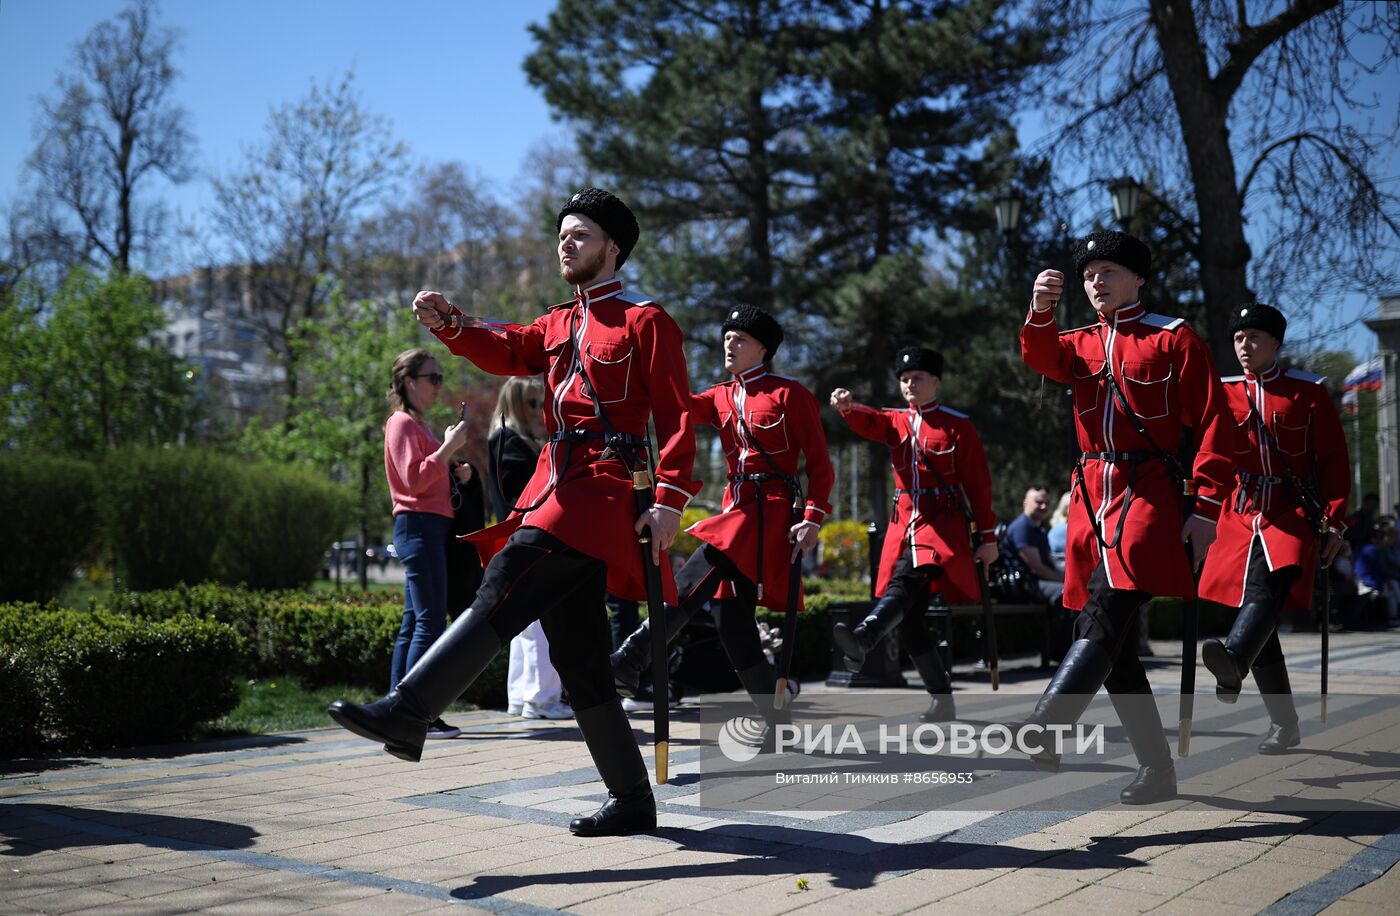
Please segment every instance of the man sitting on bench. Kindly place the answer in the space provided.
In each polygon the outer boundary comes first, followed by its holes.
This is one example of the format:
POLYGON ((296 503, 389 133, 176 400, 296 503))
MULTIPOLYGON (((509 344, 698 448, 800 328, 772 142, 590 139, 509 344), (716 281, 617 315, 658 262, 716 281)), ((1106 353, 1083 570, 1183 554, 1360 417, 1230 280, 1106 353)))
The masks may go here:
POLYGON ((1054 562, 1047 531, 1043 524, 1051 512, 1048 490, 1043 487, 1033 487, 1027 490, 1023 502, 1023 513, 1010 523, 1005 534, 1006 550, 1004 554, 1010 564, 1026 576, 1033 591, 1043 597, 1047 604, 1053 605, 1059 603, 1064 591, 1064 575, 1054 562))

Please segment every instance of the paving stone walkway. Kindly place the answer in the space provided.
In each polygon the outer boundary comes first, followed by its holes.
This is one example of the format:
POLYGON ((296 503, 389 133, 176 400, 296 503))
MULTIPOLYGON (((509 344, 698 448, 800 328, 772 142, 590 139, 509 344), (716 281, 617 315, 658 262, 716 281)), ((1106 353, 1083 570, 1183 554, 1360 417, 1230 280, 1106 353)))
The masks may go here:
MULTIPOLYGON (((565 830, 569 818, 595 809, 605 794, 572 723, 525 721, 489 711, 452 716, 464 736, 430 744, 421 765, 406 764, 337 729, 148 749, 106 757, 0 763, 0 913, 415 913, 464 908, 513 913, 820 913, 988 912, 1081 914, 1105 907, 1117 913, 1396 913, 1400 899, 1400 754, 1355 753, 1365 720, 1306 721, 1300 752, 1212 771, 1207 754, 1180 761, 1183 794, 1199 797, 1224 780, 1275 778, 1279 768, 1314 767, 1319 778, 1377 784, 1364 811, 1283 814, 1178 802, 1153 811, 1117 806, 1101 811, 741 812, 706 810, 698 804, 696 711, 708 701, 702 696, 673 718, 672 784, 658 788, 662 827, 652 836, 580 840, 565 830)), ((1331 689, 1337 693, 1400 698, 1400 634, 1339 634, 1332 638, 1331 689)), ((1318 660, 1315 636, 1283 636, 1296 691, 1317 691, 1318 660)), ((1160 643, 1151 678, 1160 692, 1170 692, 1180 673, 1170 645, 1160 643)), ((1207 694, 1197 702, 1198 727, 1204 735, 1221 706, 1207 694)), ((1011 675, 1003 689, 1039 693, 1044 675, 1011 675)), ((649 717, 636 716, 639 739, 649 732, 649 717)))

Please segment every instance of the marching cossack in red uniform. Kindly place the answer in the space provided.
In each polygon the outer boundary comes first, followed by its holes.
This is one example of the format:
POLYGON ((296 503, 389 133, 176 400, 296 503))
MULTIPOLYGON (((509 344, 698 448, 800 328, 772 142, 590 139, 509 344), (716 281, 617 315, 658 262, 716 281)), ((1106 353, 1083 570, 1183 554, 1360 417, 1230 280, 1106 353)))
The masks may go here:
POLYGON ((1240 609, 1226 641, 1207 640, 1202 647, 1202 660, 1217 678, 1217 695, 1229 703, 1237 700, 1245 674, 1252 672, 1271 718, 1271 730, 1259 747, 1261 753, 1278 754, 1300 743, 1297 713, 1277 632, 1278 619, 1283 608, 1310 608, 1320 551, 1328 564, 1340 546, 1350 488, 1349 460, 1343 430, 1322 377, 1298 370, 1282 370, 1277 361, 1287 323, 1282 313, 1263 303, 1242 305, 1231 317, 1229 328, 1244 374, 1223 379, 1232 422, 1236 425, 1235 450, 1236 486, 1220 517, 1217 540, 1206 562, 1200 585, 1201 597, 1240 609))
POLYGON ((424 291, 415 300, 415 316, 452 350, 493 374, 545 376, 547 398, 544 412, 550 440, 513 516, 471 538, 488 562, 475 600, 385 699, 363 706, 338 700, 329 711, 339 725, 383 743, 391 754, 415 761, 420 757, 427 726, 481 673, 503 644, 539 618, 579 727, 611 797, 596 814, 572 821, 572 832, 589 836, 631 833, 655 828, 655 805, 645 766, 614 687, 606 653, 610 639, 604 609, 605 591, 639 598, 646 594, 636 524, 651 527, 653 551, 665 550, 679 527, 680 512, 700 485, 690 477, 695 447, 681 331, 660 306, 628 293, 612 274, 628 257, 640 234, 634 215, 624 203, 606 191, 590 187, 571 197, 558 216, 561 275, 578 289, 573 301, 558 305, 527 326, 467 318, 439 294, 424 291), (654 503, 639 519, 632 474, 648 467, 647 417, 653 418, 658 435, 654 503))
POLYGON ((889 446, 896 488, 893 514, 885 533, 876 586, 878 601, 868 617, 852 629, 837 623, 833 636, 852 671, 859 671, 868 653, 895 627, 934 700, 922 721, 945 721, 955 716, 950 675, 929 638, 923 613, 930 591, 941 590, 950 601, 976 601, 980 594, 972 544, 973 528, 980 545, 978 557, 988 565, 995 559, 996 543, 991 481, 980 437, 967 415, 941 404, 936 398, 943 371, 943 356, 927 348, 915 347, 899 351, 894 368, 909 408, 879 410, 852 402, 844 388, 833 393, 832 401, 854 433, 889 446))
MULTIPOLYGON (((1076 243, 1075 270, 1098 317, 1094 325, 1061 333, 1056 326, 1053 309, 1063 292, 1063 275, 1048 269, 1037 278, 1032 305, 1021 331, 1022 358, 1030 368, 1071 388, 1080 458, 1073 473, 1066 560, 1065 607, 1084 611, 1075 619, 1075 638, 1029 721, 1042 726, 1077 722, 1100 686, 1106 686, 1141 764, 1137 776, 1120 794, 1124 803, 1143 804, 1176 797, 1175 768, 1145 671, 1131 640, 1138 611, 1154 594, 1192 598, 1192 568, 1181 542, 1189 538, 1198 561, 1212 540, 1217 517, 1233 485, 1233 426, 1211 357, 1203 342, 1183 320, 1149 313, 1138 300, 1152 257, 1141 241, 1122 232, 1099 231, 1076 243), (1194 430, 1197 453, 1192 469, 1178 468, 1175 457, 1182 443, 1183 424, 1194 430), (1183 490, 1196 494, 1194 514, 1185 518, 1183 490)), ((1037 765, 1057 769, 1059 756, 1049 751, 1036 757, 1037 765)))
MULTIPOLYGON (((531 375, 546 371, 545 421, 549 439, 535 472, 517 502, 518 514, 468 537, 487 562, 519 527, 536 527, 607 564, 607 592, 627 598, 646 598, 641 559, 632 530, 635 517, 631 477, 622 460, 601 460, 608 449, 604 428, 584 387, 585 373, 612 427, 642 448, 649 412, 657 430, 655 504, 679 515, 701 484, 690 479, 695 449, 685 362, 673 359, 683 343, 680 329, 663 308, 627 293, 620 280, 610 279, 578 291, 574 300, 556 305, 529 326, 505 325, 494 328, 458 328, 436 334, 454 354, 466 357, 483 370, 499 375, 531 375), (571 334, 577 339, 583 366, 572 360, 571 334)), ((667 600, 675 600, 674 581, 667 564, 661 564, 667 600)))
POLYGON ((1154 314, 1135 301, 1088 327, 1060 333, 1050 312, 1029 315, 1021 333, 1024 360, 1029 367, 1071 388, 1078 444, 1083 457, 1071 479, 1072 491, 1066 551, 1065 608, 1084 609, 1091 575, 1102 566, 1107 588, 1144 591, 1156 596, 1192 597, 1192 570, 1181 544, 1183 493, 1167 464, 1157 457, 1159 450, 1175 457, 1182 443, 1184 416, 1200 423, 1198 449, 1191 478, 1196 484, 1195 514, 1214 522, 1233 484, 1233 435, 1212 360, 1203 342, 1183 320, 1154 314), (1115 386, 1142 424, 1151 441, 1137 430, 1108 384, 1110 360, 1115 386))
MULTIPOLYGON (((717 615, 720 638, 742 684, 771 724, 784 718, 773 708, 776 674, 762 653, 754 618, 756 605, 784 612, 791 594, 801 603, 799 551, 809 550, 828 511, 834 475, 815 397, 800 382, 770 371, 771 361, 784 336, 781 326, 768 313, 748 305, 732 309, 722 324, 726 365, 734 377, 690 398, 693 421, 716 427, 729 470, 721 511, 687 529, 704 543, 678 573, 678 603, 667 607, 667 641, 673 640, 690 618, 715 596, 723 599, 717 615), (808 491, 804 500, 797 475, 800 457, 805 460, 808 491)), ((649 619, 623 642, 612 659, 618 691, 636 696, 642 672, 651 659, 649 619)))

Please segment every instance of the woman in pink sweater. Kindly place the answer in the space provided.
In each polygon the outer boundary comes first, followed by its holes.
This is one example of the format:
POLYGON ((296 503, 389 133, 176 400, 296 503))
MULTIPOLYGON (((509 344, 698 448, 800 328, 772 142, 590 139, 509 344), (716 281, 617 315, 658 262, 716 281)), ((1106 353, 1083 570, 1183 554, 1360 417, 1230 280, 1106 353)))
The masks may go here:
MULTIPOLYGON (((405 569, 404 617, 392 654, 390 688, 394 687, 445 630, 447 614, 447 573, 445 548, 453 516, 448 475, 453 472, 451 456, 466 443, 466 422, 448 426, 441 443, 424 423, 424 411, 437 401, 444 380, 437 361, 422 347, 400 353, 393 363, 391 385, 387 397, 391 411, 385 426, 385 469, 393 506, 395 550, 405 569)), ((460 732, 439 719, 429 728, 428 737, 456 737, 460 732)))

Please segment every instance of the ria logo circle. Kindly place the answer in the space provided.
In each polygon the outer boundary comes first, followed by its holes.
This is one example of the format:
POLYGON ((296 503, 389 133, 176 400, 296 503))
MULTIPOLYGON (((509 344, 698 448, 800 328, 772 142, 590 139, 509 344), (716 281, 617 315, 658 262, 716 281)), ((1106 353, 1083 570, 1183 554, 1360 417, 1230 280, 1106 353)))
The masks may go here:
POLYGON ((730 719, 722 726, 718 734, 718 745, 724 756, 733 762, 742 763, 750 761, 758 756, 763 735, 764 721, 744 716, 739 716, 730 719))

